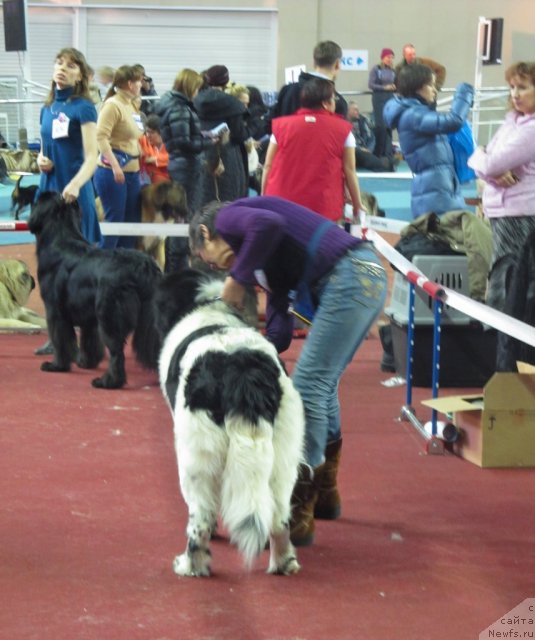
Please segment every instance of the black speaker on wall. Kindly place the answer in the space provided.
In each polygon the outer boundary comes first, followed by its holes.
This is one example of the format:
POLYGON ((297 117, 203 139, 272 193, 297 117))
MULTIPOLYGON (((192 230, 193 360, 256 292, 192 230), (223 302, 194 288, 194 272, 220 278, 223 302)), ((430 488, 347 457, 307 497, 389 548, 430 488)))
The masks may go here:
POLYGON ((24 0, 3 0, 3 19, 4 25, 5 47, 6 51, 27 51, 25 13, 24 0))
POLYGON ((483 65, 491 65, 502 64, 502 50, 503 28, 504 18, 494 18, 490 20, 490 25, 486 26, 485 39, 485 49, 483 59, 483 65))

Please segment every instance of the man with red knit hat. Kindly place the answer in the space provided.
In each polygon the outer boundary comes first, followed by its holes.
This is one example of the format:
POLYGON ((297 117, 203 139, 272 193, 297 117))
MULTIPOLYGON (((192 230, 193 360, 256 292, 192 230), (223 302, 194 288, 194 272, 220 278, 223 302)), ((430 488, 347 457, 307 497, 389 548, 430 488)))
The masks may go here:
POLYGON ((381 62, 372 68, 369 75, 368 87, 372 92, 372 102, 374 118, 374 130, 376 142, 373 153, 378 157, 392 157, 393 153, 392 146, 392 133, 384 121, 383 116, 383 109, 385 104, 392 96, 396 89, 395 80, 395 74, 393 62, 394 58, 394 51, 390 48, 383 48, 380 55, 381 62))

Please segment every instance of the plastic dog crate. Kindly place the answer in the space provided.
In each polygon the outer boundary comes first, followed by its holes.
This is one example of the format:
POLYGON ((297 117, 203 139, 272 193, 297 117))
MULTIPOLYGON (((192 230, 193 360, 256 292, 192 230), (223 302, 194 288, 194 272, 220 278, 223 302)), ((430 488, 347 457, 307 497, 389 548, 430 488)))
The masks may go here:
MULTIPOLYGON (((468 325, 448 325, 441 327, 441 339, 439 383, 440 387, 450 388, 483 387, 495 372, 496 358, 496 331, 483 329, 480 323, 473 322, 468 325)), ((416 325, 414 335, 412 380, 414 387, 432 387, 433 325, 416 325)), ((395 367, 398 375, 406 376, 407 354, 408 324, 401 324, 392 319, 390 323, 395 367)))
MULTIPOLYGON (((441 322, 441 349, 439 382, 441 387, 483 387, 495 371, 496 331, 484 330, 480 324, 461 312, 444 304, 441 322)), ((433 299, 417 287, 415 291, 415 326, 412 373, 414 387, 430 387, 432 380, 433 328, 433 299)), ((390 305, 385 309, 385 313, 390 319, 394 357, 396 372, 403 377, 406 373, 409 306, 409 284, 400 273, 395 273, 390 305)), ((467 256, 418 255, 413 258, 413 264, 433 281, 469 297, 467 256)))
MULTIPOLYGON (((456 256, 428 255, 417 255, 412 259, 413 264, 432 281, 445 286, 469 297, 468 278, 468 264, 467 257, 463 255, 456 256)), ((408 324, 409 312, 409 283, 400 273, 395 272, 390 304, 385 310, 385 314, 400 324, 408 324)), ((415 325, 433 325, 433 299, 421 289, 416 286, 415 293, 415 325)), ((468 325, 471 321, 470 317, 463 313, 444 304, 441 325, 468 325)))

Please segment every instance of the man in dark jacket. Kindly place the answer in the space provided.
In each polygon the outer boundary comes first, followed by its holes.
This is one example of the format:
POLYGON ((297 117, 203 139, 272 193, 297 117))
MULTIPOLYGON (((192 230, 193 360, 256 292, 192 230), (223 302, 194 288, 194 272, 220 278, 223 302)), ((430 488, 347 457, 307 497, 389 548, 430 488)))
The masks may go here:
MULTIPOLYGON (((147 97, 154 98, 158 97, 152 78, 147 76, 145 69, 141 64, 133 65, 142 72, 142 81, 140 94, 142 98, 147 97)), ((157 100, 152 99, 150 100, 142 100, 140 110, 147 116, 156 112, 156 108, 157 100)))
MULTIPOLYGON (((284 85, 279 92, 277 101, 268 115, 268 121, 269 131, 271 128, 271 120, 277 117, 291 115, 300 108, 300 94, 304 83, 314 77, 324 78, 334 82, 339 72, 342 55, 342 48, 333 41, 325 41, 317 44, 313 51, 314 71, 309 73, 302 71, 297 82, 284 85)), ((335 112, 347 118, 348 104, 339 93, 335 92, 336 102, 335 112)))
POLYGON ((430 58, 425 57, 417 57, 415 48, 413 44, 406 44, 403 48, 402 60, 395 68, 397 78, 401 69, 405 66, 412 64, 422 64, 430 67, 435 75, 435 85, 437 90, 440 91, 444 84, 446 76, 446 67, 430 58))

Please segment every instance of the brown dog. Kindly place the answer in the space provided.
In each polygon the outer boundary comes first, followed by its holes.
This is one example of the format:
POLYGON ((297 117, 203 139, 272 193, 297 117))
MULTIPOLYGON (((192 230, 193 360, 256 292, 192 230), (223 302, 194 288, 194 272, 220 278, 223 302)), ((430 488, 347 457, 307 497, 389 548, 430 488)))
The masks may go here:
MULTIPOLYGON (((188 214, 186 194, 182 186, 172 181, 162 181, 145 186, 141 191, 141 223, 166 223, 185 222, 188 214)), ((163 271, 165 264, 165 236, 143 236, 139 241, 138 247, 153 257, 163 271)))
POLYGON ((24 307, 32 291, 35 287, 35 282, 26 265, 23 261, 14 259, 0 260, 0 330, 40 330, 46 328, 46 320, 31 310, 24 307))

